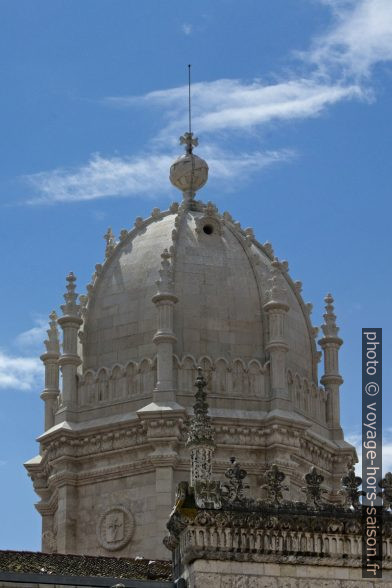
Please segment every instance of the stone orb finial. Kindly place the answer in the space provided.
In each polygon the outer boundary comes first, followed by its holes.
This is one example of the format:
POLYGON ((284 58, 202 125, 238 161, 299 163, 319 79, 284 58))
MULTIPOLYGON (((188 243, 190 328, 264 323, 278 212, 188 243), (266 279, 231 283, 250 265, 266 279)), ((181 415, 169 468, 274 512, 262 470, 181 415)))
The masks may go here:
POLYGON ((208 166, 206 162, 192 152, 194 146, 198 144, 197 138, 193 138, 193 133, 185 133, 180 139, 180 143, 185 145, 185 154, 179 157, 172 165, 170 169, 170 180, 172 184, 190 198, 194 196, 195 192, 201 188, 206 184, 208 177, 208 166))
POLYGON ((172 165, 170 169, 170 181, 174 186, 183 192, 191 192, 192 195, 206 184, 208 177, 208 165, 204 160, 193 154, 188 154, 188 153, 179 157, 172 165))

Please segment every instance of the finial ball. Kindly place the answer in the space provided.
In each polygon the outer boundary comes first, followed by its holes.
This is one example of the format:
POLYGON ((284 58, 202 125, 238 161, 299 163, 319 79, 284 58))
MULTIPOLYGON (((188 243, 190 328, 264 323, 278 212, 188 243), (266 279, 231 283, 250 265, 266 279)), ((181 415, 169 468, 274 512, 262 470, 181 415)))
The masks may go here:
POLYGON ((204 186, 208 178, 208 165, 204 160, 193 154, 193 147, 198 145, 198 139, 190 132, 186 132, 180 139, 180 144, 185 145, 185 154, 179 157, 172 165, 170 169, 170 180, 173 185, 180 190, 190 198, 194 196, 195 192, 204 186))
POLYGON ((183 192, 191 192, 192 195, 206 184, 208 177, 208 166, 205 161, 192 153, 187 153, 179 157, 172 165, 170 169, 170 181, 174 186, 183 192))

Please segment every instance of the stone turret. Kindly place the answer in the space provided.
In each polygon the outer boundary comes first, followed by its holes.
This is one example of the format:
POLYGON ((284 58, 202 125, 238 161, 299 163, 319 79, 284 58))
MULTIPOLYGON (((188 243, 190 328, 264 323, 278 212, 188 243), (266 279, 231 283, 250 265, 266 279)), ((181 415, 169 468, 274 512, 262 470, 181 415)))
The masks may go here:
POLYGON ((324 300, 326 302, 324 318, 324 324, 321 326, 324 336, 319 342, 324 354, 324 373, 321 379, 321 383, 328 392, 327 405, 327 423, 332 430, 333 437, 337 439, 343 438, 343 433, 340 424, 340 387, 344 380, 339 373, 339 350, 344 341, 338 336, 339 328, 336 324, 336 317, 333 304, 334 300, 331 294, 327 294, 324 300))
POLYGON ((47 350, 40 358, 44 364, 45 372, 45 387, 41 395, 41 399, 45 402, 45 431, 51 428, 54 424, 54 415, 59 395, 59 350, 60 352, 57 324, 57 316, 54 310, 49 316, 50 320, 50 326, 47 332, 49 338, 43 342, 47 350))
POLYGON ((157 347, 157 381, 154 393, 154 401, 158 402, 163 401, 174 401, 175 399, 173 388, 173 344, 177 341, 173 330, 173 312, 174 306, 178 300, 177 296, 174 294, 172 268, 170 262, 171 256, 166 247, 161 256, 160 280, 156 282, 158 289, 157 293, 153 296, 152 301, 155 305, 157 309, 158 319, 158 328, 153 338, 153 340, 157 347))
POLYGON ((67 275, 67 291, 64 296, 65 304, 61 306, 63 315, 57 320, 63 331, 62 353, 59 359, 59 363, 61 367, 63 382, 61 404, 61 409, 66 412, 68 418, 72 412, 75 409, 77 401, 77 379, 76 381, 77 368, 81 363, 81 359, 78 354, 78 331, 83 321, 80 316, 80 306, 76 302, 78 296, 76 292, 76 277, 72 272, 67 275))
POLYGON ((289 348, 286 337, 285 328, 286 315, 289 310, 287 302, 287 293, 282 284, 283 279, 278 269, 274 266, 272 276, 269 281, 270 285, 270 289, 266 291, 267 301, 263 308, 268 315, 269 337, 266 349, 270 355, 271 390, 272 400, 271 408, 287 409, 288 407, 287 361, 287 353, 289 348))

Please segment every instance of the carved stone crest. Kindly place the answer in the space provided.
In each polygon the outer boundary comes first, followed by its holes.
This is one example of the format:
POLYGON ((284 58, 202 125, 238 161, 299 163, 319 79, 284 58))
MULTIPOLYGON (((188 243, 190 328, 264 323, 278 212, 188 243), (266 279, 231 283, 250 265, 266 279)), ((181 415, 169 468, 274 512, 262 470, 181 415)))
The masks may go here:
POLYGON ((106 550, 113 551, 119 550, 129 543, 132 537, 134 530, 134 519, 132 514, 128 509, 121 505, 117 505, 111 507, 103 512, 97 524, 97 537, 99 542, 106 550))

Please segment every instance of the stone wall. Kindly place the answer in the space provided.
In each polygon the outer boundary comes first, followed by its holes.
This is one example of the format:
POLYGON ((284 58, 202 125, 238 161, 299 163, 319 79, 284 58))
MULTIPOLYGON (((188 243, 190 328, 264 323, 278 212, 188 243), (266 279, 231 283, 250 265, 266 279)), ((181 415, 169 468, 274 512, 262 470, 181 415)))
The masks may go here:
POLYGON ((323 565, 321 561, 316 565, 308 565, 299 563, 275 563, 202 560, 198 559, 189 565, 184 576, 188 583, 187 588, 375 588, 379 586, 386 588, 392 588, 392 570, 385 570, 383 579, 372 580, 362 579, 360 568, 331 566, 323 565))

